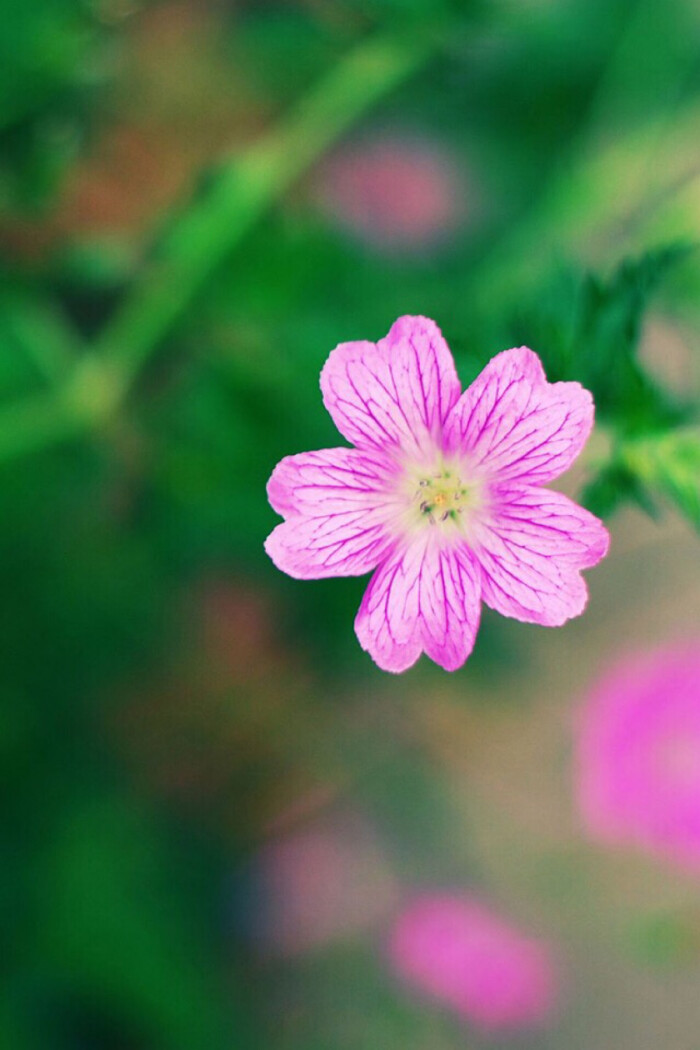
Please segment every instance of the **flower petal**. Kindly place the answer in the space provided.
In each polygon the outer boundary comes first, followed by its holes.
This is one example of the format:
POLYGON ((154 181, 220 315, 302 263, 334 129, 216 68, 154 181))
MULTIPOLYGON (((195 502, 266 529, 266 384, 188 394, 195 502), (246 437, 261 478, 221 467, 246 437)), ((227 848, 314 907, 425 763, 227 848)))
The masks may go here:
POLYGON ((294 514, 313 516, 320 511, 342 511, 363 505, 384 503, 389 499, 396 468, 392 460, 380 453, 340 447, 302 453, 285 457, 276 465, 268 482, 267 492, 270 503, 277 512, 287 517, 294 514))
POLYGON ((596 565, 607 553, 610 538, 603 524, 591 514, 560 493, 532 486, 510 485, 495 491, 490 519, 483 519, 474 529, 474 553, 482 569, 482 597, 489 606, 503 615, 547 626, 558 626, 582 612, 587 602, 587 589, 579 570, 596 565))
POLYGON ((589 392, 575 382, 548 383, 538 356, 526 347, 503 351, 492 359, 460 399, 445 425, 445 445, 447 451, 468 453, 475 468, 482 468, 487 475, 535 484, 552 480, 568 469, 582 449, 592 429, 594 413, 593 401, 589 392))
POLYGON ((396 550, 376 571, 366 591, 355 622, 355 629, 360 643, 382 669, 398 673, 411 666, 423 651, 446 670, 455 670, 463 664, 472 650, 480 619, 480 595, 479 572, 467 548, 448 548, 440 536, 427 532, 406 548, 396 550))
POLYGON ((391 494, 393 463, 377 452, 362 452, 355 449, 338 448, 305 453, 287 457, 276 466, 268 483, 268 496, 273 508, 289 520, 276 527, 266 540, 265 549, 277 567, 296 578, 321 578, 330 576, 361 575, 370 571, 385 557, 393 542, 388 527, 394 507, 391 494))
POLYGON ((322 371, 321 382, 324 403, 341 434, 359 448, 400 449, 410 452, 430 452, 435 439, 440 437, 445 419, 459 398, 461 388, 450 351, 435 323, 423 317, 404 316, 396 321, 387 336, 376 344, 364 341, 340 344, 330 355, 322 371))

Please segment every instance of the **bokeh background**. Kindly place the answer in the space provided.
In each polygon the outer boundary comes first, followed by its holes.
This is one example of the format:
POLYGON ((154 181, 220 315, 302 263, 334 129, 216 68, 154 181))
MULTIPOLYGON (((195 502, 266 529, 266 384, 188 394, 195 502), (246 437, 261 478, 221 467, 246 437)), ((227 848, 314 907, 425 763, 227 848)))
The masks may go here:
POLYGON ((697 1050, 700 1025, 700 879, 659 856, 589 840, 576 806, 573 756, 578 712, 588 690, 618 654, 700 634, 700 542, 689 518, 700 517, 700 456, 650 504, 632 475, 640 457, 612 462, 619 434, 663 404, 698 406, 700 269, 690 246, 700 233, 700 4, 683 0, 3 0, 0 42, 0 760, 2 785, 0 1045, 11 1050, 451 1050, 486 1047, 697 1050), (424 662, 398 679, 376 670, 351 631, 365 580, 297 583, 274 570, 261 545, 277 519, 265 500, 265 479, 282 455, 338 443, 319 396, 318 370, 338 341, 380 338, 400 313, 424 313, 440 323, 466 383, 497 350, 528 342, 551 370, 592 381, 601 420, 586 455, 562 486, 603 512, 614 537, 610 558, 589 575, 591 602, 584 617, 554 631, 485 616, 475 655, 453 676, 424 662), (516 929, 550 947, 557 974, 556 1006, 536 1032, 488 1032, 401 979, 386 948, 392 925, 418 893, 445 891, 476 897, 516 929), (625 403, 604 393, 625 339, 654 381, 628 390, 625 403))

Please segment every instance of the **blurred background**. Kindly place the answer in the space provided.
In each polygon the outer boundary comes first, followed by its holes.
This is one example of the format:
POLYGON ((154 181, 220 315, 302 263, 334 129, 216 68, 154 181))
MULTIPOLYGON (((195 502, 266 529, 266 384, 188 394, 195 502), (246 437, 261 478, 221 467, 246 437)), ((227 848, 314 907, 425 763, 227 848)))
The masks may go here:
POLYGON ((0 766, 2 785, 0 1045, 11 1050, 450 1050, 486 1047, 697 1050, 700 1021, 700 882, 697 874, 652 851, 593 841, 577 812, 575 781, 576 712, 617 655, 700 635, 700 446, 693 437, 699 382, 700 270, 692 246, 700 231, 700 3, 688 0, 3 0, 0 48, 0 766), (283 454, 338 444, 318 391, 319 368, 338 341, 381 338, 400 313, 427 314, 441 326, 466 384, 499 349, 526 343, 543 356, 550 378, 577 378, 595 391, 599 424, 583 459, 562 486, 604 516, 614 538, 609 558, 589 576, 591 601, 584 617, 551 632, 486 614, 474 656, 453 676, 424 661, 399 679, 380 673, 358 646, 351 625, 366 582, 359 579, 299 583, 275 571, 261 544, 277 520, 264 495, 267 476, 283 454), (494 980, 465 997, 450 987, 450 961, 494 980))

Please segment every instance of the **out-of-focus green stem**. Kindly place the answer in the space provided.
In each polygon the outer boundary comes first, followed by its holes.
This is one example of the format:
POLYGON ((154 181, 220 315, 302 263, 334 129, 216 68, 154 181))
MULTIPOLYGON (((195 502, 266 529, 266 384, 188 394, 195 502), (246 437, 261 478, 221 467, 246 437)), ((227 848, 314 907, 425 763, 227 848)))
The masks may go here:
POLYGON ((682 233, 688 238, 688 214, 681 215, 686 225, 673 221, 674 203, 682 187, 693 188, 693 158, 689 157, 686 144, 700 120, 700 109, 694 103, 676 116, 674 127, 669 131, 667 115, 610 143, 588 147, 576 161, 560 168, 531 210, 485 255, 465 292, 465 307, 478 310, 481 303, 501 299, 505 308, 524 296, 542 279, 543 263, 551 264, 552 258, 585 258, 595 246, 597 257, 607 257, 612 264, 622 253, 641 249, 652 233, 664 242, 682 233), (659 166, 656 159, 663 141, 669 163, 659 166))
POLYGON ((28 294, 14 289, 0 297, 0 310, 3 326, 46 381, 53 384, 63 381, 74 366, 80 349, 77 335, 52 303, 43 301, 36 293, 28 294))
POLYGON ((177 320, 210 275, 260 217, 318 156, 374 103, 420 67, 427 58, 431 47, 424 41, 382 37, 366 41, 341 62, 295 108, 284 123, 242 154, 225 162, 203 198, 176 220, 161 244, 157 258, 136 285, 131 296, 96 341, 95 354, 117 366, 113 375, 126 385, 177 320))
POLYGON ((210 276, 267 209, 324 151, 376 102, 419 69, 427 60, 437 44, 429 36, 406 38, 384 34, 362 42, 299 101, 285 120, 245 151, 224 161, 206 190, 175 219, 163 237, 154 258, 142 274, 121 307, 94 342, 89 355, 79 361, 60 389, 0 411, 0 461, 41 447, 107 419, 122 402, 144 363, 162 342, 210 276))

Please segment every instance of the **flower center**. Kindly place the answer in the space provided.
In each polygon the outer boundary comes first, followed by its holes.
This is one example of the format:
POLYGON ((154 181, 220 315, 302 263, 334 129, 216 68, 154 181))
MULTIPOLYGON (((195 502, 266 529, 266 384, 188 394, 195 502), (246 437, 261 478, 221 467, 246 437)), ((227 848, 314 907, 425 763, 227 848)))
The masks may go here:
POLYGON ((454 521, 458 522, 461 514, 475 502, 475 487, 463 481, 456 471, 444 467, 434 472, 421 474, 414 500, 418 502, 420 515, 430 523, 454 521))

